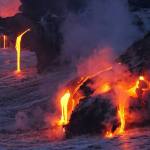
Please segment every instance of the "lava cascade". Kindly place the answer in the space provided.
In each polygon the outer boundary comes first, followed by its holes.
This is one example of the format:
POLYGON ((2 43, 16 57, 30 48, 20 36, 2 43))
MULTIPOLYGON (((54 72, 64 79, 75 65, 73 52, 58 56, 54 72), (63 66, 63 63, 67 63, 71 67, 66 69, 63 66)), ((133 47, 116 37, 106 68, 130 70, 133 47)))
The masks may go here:
POLYGON ((17 37, 16 41, 16 45, 15 48, 16 46, 17 56, 17 73, 20 73, 21 71, 21 64, 20 66, 21 62, 21 44, 22 38, 26 33, 30 31, 30 29, 28 29, 22 33, 17 37))

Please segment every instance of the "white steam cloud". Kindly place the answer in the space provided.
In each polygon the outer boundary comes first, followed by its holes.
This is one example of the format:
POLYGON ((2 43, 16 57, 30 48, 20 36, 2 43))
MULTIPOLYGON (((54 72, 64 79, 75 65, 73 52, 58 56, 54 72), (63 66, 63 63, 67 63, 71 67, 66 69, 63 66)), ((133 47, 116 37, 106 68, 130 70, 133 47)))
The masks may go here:
POLYGON ((64 43, 63 47, 65 58, 70 58, 74 60, 79 59, 79 58, 90 54, 95 49, 100 49, 106 47, 110 47, 116 51, 116 52, 120 52, 121 50, 125 49, 136 40, 141 36, 141 34, 138 30, 132 23, 132 18, 130 13, 128 9, 128 5, 127 0, 94 0, 90 1, 89 2, 88 6, 85 11, 77 15, 78 14, 69 13, 69 14, 63 25, 62 31, 64 36, 64 43))

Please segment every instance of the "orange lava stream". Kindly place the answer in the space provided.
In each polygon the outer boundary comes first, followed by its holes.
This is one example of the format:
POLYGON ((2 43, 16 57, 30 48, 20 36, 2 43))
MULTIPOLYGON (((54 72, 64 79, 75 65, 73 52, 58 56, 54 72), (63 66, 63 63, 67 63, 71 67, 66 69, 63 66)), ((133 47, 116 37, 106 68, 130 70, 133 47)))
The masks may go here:
POLYGON ((16 45, 15 48, 16 46, 17 56, 17 72, 20 73, 21 71, 21 66, 20 68, 21 64, 20 66, 21 60, 21 42, 22 38, 26 33, 30 31, 30 29, 28 29, 25 31, 17 37, 16 41, 16 45))
POLYGON ((89 79, 95 77, 97 75, 110 70, 113 68, 111 67, 109 67, 105 69, 98 72, 97 73, 90 76, 84 77, 82 77, 80 82, 76 88, 74 90, 72 94, 71 94, 69 90, 66 91, 68 92, 65 92, 63 96, 62 96, 60 100, 61 104, 61 118, 58 124, 60 125, 64 125, 68 124, 69 120, 68 117, 69 119, 69 112, 68 114, 69 110, 68 105, 69 100, 73 100, 72 101, 72 110, 74 110, 75 106, 74 100, 72 99, 71 98, 71 97, 74 98, 73 97, 82 85, 84 83, 89 79))
MULTIPOLYGON (((119 135, 124 133, 125 131, 125 123, 126 125, 125 120, 125 106, 120 104, 119 106, 118 115, 120 122, 120 126, 113 134, 111 131, 107 131, 105 137, 110 138, 111 138, 115 135, 119 135)), ((144 81, 145 80, 144 76, 139 76, 139 77, 136 82, 134 86, 127 91, 129 96, 135 97, 136 98, 138 97, 136 93, 136 89, 140 88, 139 87, 139 85, 140 81, 144 81)))
POLYGON ((105 135, 106 138, 111 138, 115 136, 116 135, 120 135, 124 133, 125 131, 125 109, 123 105, 120 105, 119 108, 118 112, 118 116, 120 121, 120 124, 119 129, 118 127, 114 133, 111 131, 107 131, 105 135))
POLYGON ((120 105, 119 108, 118 113, 120 120, 121 124, 119 130, 119 134, 123 134, 125 130, 125 109, 123 105, 120 105))
POLYGON ((5 35, 3 35, 3 47, 5 50, 6 46, 7 36, 5 35))
POLYGON ((86 77, 82 77, 83 79, 81 83, 76 87, 73 93, 73 95, 77 92, 83 83, 87 81, 87 80, 96 76, 107 71, 113 70, 112 69, 112 67, 109 67, 103 70, 100 70, 100 71, 92 75, 86 77))
POLYGON ((71 95, 69 90, 67 90, 67 91, 61 98, 61 106, 62 114, 61 119, 59 123, 60 125, 64 125, 68 124, 68 103, 71 95))

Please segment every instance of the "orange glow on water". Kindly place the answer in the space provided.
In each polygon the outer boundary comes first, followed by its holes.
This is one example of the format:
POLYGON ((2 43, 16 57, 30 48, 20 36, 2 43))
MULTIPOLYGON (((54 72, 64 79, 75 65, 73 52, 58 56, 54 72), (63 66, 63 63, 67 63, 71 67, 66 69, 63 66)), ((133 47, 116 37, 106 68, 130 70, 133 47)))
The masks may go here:
POLYGON ((20 66, 21 62, 21 42, 22 38, 26 33, 30 31, 30 29, 28 29, 25 31, 17 37, 16 41, 16 45, 15 48, 16 46, 17 56, 17 71, 18 73, 21 72, 21 64, 20 66))
POLYGON ((112 132, 111 131, 107 131, 105 137, 108 138, 112 138, 114 136, 112 132))

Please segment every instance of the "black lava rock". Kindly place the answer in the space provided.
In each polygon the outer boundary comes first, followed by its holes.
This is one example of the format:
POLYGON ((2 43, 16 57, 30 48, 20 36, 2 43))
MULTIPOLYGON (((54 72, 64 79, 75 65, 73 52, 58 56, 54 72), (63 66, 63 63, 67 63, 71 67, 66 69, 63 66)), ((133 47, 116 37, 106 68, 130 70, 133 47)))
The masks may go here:
POLYGON ((95 97, 91 97, 81 100, 80 101, 80 102, 72 113, 69 123, 65 128, 66 130, 66 137, 79 136, 77 135, 88 134, 102 134, 107 130, 107 126, 110 125, 113 132, 119 125, 119 122, 117 118, 117 113, 116 109, 113 105, 109 99, 101 97, 102 96, 97 96, 95 97))

